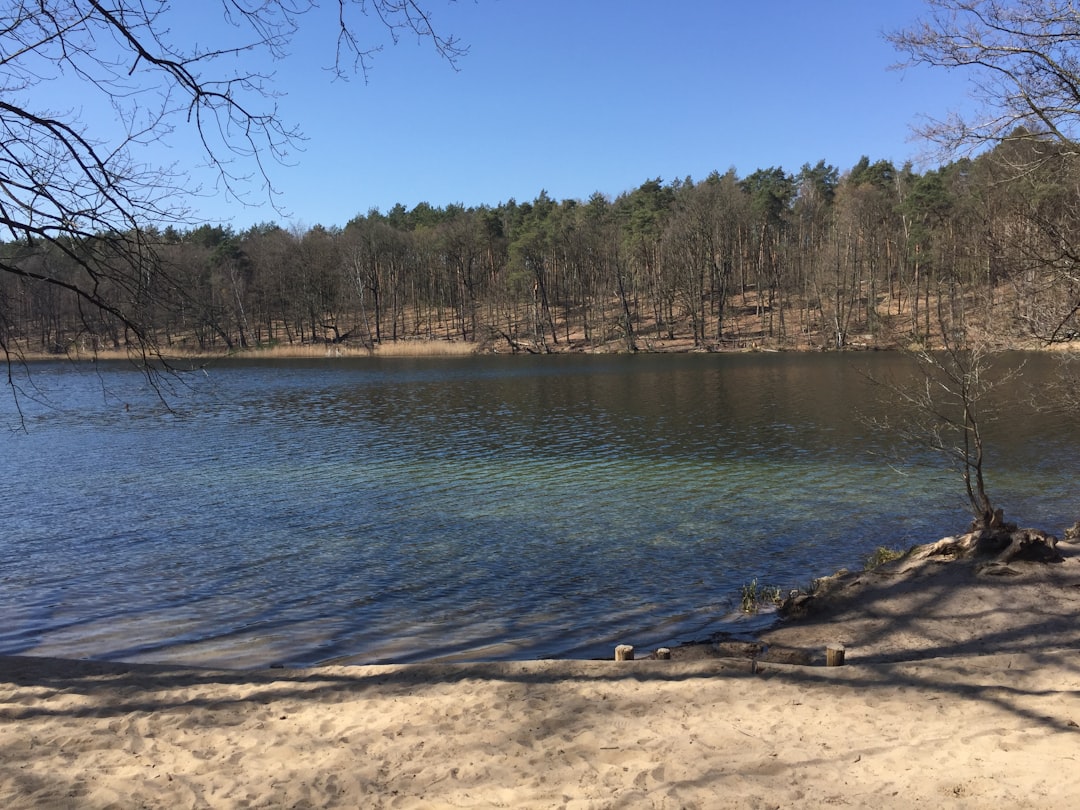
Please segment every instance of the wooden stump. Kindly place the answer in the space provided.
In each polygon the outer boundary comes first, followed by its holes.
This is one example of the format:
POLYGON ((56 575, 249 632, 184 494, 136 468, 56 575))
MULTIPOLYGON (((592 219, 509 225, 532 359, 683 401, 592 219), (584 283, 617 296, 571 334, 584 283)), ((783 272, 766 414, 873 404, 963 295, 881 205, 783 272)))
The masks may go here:
POLYGON ((665 647, 657 649, 656 654, 656 658, 662 660, 667 660, 671 659, 671 650, 665 647))
POLYGON ((627 661, 634 660, 634 647, 631 645, 622 644, 617 646, 615 649, 615 661, 627 661))
POLYGON ((834 644, 828 646, 826 650, 826 665, 831 667, 834 666, 844 666, 845 652, 845 647, 840 644, 834 644))

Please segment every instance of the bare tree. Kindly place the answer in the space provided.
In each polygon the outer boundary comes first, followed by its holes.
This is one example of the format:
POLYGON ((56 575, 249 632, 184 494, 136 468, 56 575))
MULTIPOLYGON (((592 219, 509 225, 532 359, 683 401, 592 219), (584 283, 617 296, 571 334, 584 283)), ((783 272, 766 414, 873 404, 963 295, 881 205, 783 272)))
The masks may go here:
MULTIPOLYGON (((1006 564, 1017 558, 1046 562, 1061 561, 1056 537, 1039 529, 1018 527, 1005 521, 1002 508, 996 508, 989 495, 984 474, 986 451, 984 429, 995 417, 994 390, 1017 375, 1020 367, 1001 368, 985 342, 943 328, 944 346, 941 350, 918 349, 912 353, 918 367, 916 384, 873 381, 884 386, 900 405, 901 416, 898 422, 884 426, 904 440, 944 455, 961 474, 973 520, 968 532, 944 538, 921 549, 920 556, 938 555, 992 557, 992 564, 1006 564)), ((1079 532, 1080 527, 1074 526, 1069 532, 1079 532)))
POLYGON ((1076 210, 1076 185, 1070 185, 1064 199, 1047 206, 1048 189, 1078 172, 1080 128, 1080 9, 1070 0, 927 0, 931 11, 919 23, 888 38, 906 58, 905 64, 965 70, 972 80, 973 96, 981 106, 974 112, 928 123, 919 132, 951 153, 992 148, 991 156, 1002 169, 1000 182, 1011 186, 1017 199, 1028 201, 1029 210, 1020 214, 1027 223, 1023 272, 1031 276, 1048 270, 1058 291, 1069 290, 1070 300, 1059 300, 1047 312, 1023 312, 1020 317, 1032 325, 1033 334, 1049 342, 1070 339, 1077 330, 1080 299, 1075 296, 1080 238, 1074 227, 1075 216, 1062 218, 1059 212, 1076 210))
POLYGON ((914 349, 911 354, 918 368, 916 379, 912 384, 887 383, 887 388, 902 413, 900 420, 889 426, 894 434, 914 445, 922 446, 941 454, 958 470, 964 483, 966 498, 976 526, 989 529, 1002 523, 1001 514, 994 506, 987 489, 984 473, 985 449, 984 426, 993 416, 987 405, 987 397, 993 389, 1016 373, 1016 369, 997 374, 991 374, 991 355, 981 341, 965 341, 946 335, 943 349, 935 351, 925 348, 914 349))
POLYGON ((1069 0, 926 0, 931 12, 915 26, 888 36, 893 45, 907 57, 905 64, 968 70, 972 83, 974 97, 982 106, 972 114, 929 123, 920 133, 952 150, 965 147, 977 149, 1016 137, 1030 137, 1031 133, 1044 134, 1056 142, 1074 144, 1080 131, 1080 10, 1069 0))
MULTIPOLYGON (((319 5, 313 0, 221 0, 221 19, 207 39, 220 44, 205 47, 177 41, 169 24, 187 9, 175 9, 165 0, 15 0, 0 21, 0 235, 17 248, 0 252, 0 273, 12 274, 29 287, 56 287, 74 299, 89 332, 105 321, 143 359, 159 355, 154 318, 184 296, 183 287, 168 277, 157 257, 157 233, 169 225, 192 222, 188 204, 195 190, 184 172, 173 166, 159 166, 145 158, 146 148, 183 128, 195 134, 225 193, 242 201, 257 187, 276 200, 269 172, 303 136, 278 115, 271 73, 244 68, 284 59, 293 36, 319 5), (80 111, 48 109, 50 83, 75 79, 86 92, 87 104, 105 102, 119 125, 113 133, 93 131, 81 121, 80 111)), ((457 40, 437 32, 427 11, 415 0, 337 0, 329 68, 338 75, 366 74, 380 44, 368 45, 361 22, 374 19, 393 42, 406 33, 425 40, 454 67, 466 51, 457 40)), ((21 345, 12 319, 0 300, 0 347, 11 365, 21 345)))

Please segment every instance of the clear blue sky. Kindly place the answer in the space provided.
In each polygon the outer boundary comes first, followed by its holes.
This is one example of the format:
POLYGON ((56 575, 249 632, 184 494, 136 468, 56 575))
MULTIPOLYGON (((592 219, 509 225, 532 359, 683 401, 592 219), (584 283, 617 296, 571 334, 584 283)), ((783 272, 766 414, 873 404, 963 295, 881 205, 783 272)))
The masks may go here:
MULTIPOLYGON (((293 155, 294 165, 270 165, 286 216, 267 206, 246 207, 217 195, 197 201, 200 216, 242 229, 255 222, 343 225, 356 214, 395 205, 495 204, 509 199, 532 200, 543 188, 555 199, 585 199, 596 190, 613 197, 654 177, 703 179, 709 172, 734 167, 740 176, 777 165, 791 172, 822 159, 846 171, 863 155, 925 166, 926 145, 912 140, 911 127, 922 113, 937 117, 965 105, 966 79, 961 75, 925 70, 888 70, 899 58, 882 34, 909 24, 926 11, 922 0, 765 0, 753 4, 731 0, 685 0, 679 3, 633 0, 426 0, 437 26, 460 37, 471 50, 456 73, 423 43, 407 38, 376 56, 369 81, 333 82, 323 68, 332 60, 333 19, 311 17, 287 61, 277 65, 280 114, 307 135, 305 151, 293 155)), ((386 40, 376 21, 369 22, 372 43, 386 40)), ((181 14, 196 4, 219 8, 213 0, 188 0, 181 14)), ((171 157, 191 161, 178 146, 171 157)), ((199 20, 212 25, 218 14, 199 20)), ((255 187, 252 200, 265 199, 255 187)))

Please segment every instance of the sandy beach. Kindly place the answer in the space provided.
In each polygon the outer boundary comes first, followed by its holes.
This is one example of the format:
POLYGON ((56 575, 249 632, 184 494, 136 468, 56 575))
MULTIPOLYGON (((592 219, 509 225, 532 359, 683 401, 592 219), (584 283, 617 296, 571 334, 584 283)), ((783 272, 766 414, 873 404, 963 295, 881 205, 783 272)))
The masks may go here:
POLYGON ((688 648, 669 661, 560 661, 225 671, 22 657, 0 657, 0 806, 7 808, 370 808, 471 807, 599 808, 1020 807, 1067 808, 1080 803, 1080 622, 1080 563, 1074 549, 1064 548, 1065 561, 1054 565, 1015 562, 990 573, 961 562, 915 561, 849 577, 817 614, 767 633, 760 660, 724 658, 721 644, 688 648), (844 643, 847 665, 823 667, 824 644, 844 643))

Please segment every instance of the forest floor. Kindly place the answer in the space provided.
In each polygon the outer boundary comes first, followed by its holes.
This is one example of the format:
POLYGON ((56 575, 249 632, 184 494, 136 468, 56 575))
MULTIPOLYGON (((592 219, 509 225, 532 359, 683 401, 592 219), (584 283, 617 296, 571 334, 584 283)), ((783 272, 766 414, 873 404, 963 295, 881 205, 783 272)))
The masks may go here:
MULTIPOLYGON (((169 343, 149 348, 149 358, 138 344, 122 345, 94 344, 85 336, 69 340, 67 352, 46 352, 18 340, 9 345, 11 360, 142 360, 166 358, 184 362, 234 357, 295 359, 299 358, 459 356, 473 354, 660 353, 776 351, 896 350, 911 347, 913 329, 931 333, 930 345, 940 344, 940 325, 912 311, 910 298, 896 306, 890 296, 881 296, 873 312, 874 328, 864 321, 843 332, 842 341, 825 324, 822 314, 810 312, 802 302, 790 301, 784 313, 774 312, 752 292, 732 296, 720 338, 715 318, 696 341, 690 321, 683 315, 670 322, 658 322, 656 312, 643 306, 634 321, 632 338, 628 340, 616 301, 609 302, 603 324, 594 324, 589 333, 557 308, 543 330, 526 331, 523 325, 533 320, 521 310, 515 314, 516 332, 511 335, 493 326, 483 326, 464 340, 458 323, 447 318, 449 312, 417 313, 400 325, 398 340, 385 339, 373 345, 354 339, 337 343, 328 339, 312 340, 310 331, 300 341, 280 323, 275 326, 274 339, 242 347, 218 342, 208 348, 201 347, 194 334, 173 335, 169 343)), ((1077 346, 1068 342, 1050 343, 1020 332, 1011 314, 1016 293, 1006 288, 997 291, 993 311, 973 300, 967 304, 991 323, 981 328, 972 316, 965 320, 966 336, 993 350, 1046 350, 1076 351, 1077 346)), ((349 334, 357 331, 342 323, 340 329, 349 334)), ((939 306, 933 297, 922 308, 939 306)))
MULTIPOLYGON (((145 356, 138 346, 100 347, 93 350, 75 347, 66 353, 44 352, 13 345, 10 360, 31 362, 63 360, 86 361, 130 360, 138 363, 165 359, 183 364, 229 358, 278 359, 317 359, 381 357, 457 357, 481 354, 517 354, 524 355, 563 354, 623 354, 631 352, 624 337, 587 341, 583 332, 572 330, 560 335, 558 342, 548 339, 542 343, 532 338, 510 341, 501 336, 478 342, 442 337, 409 337, 394 341, 385 341, 372 348, 357 344, 317 342, 278 342, 246 348, 199 350, 183 343, 159 347, 160 357, 152 350, 145 356)), ((777 339, 766 336, 749 339, 695 342, 691 337, 677 333, 672 337, 651 332, 636 334, 633 351, 639 353, 697 353, 808 352, 837 351, 837 347, 821 340, 803 335, 777 339)), ((991 341, 995 350, 1074 352, 1080 350, 1080 344, 1067 342, 1049 343, 1031 338, 997 336, 991 341)), ((908 349, 911 343, 888 335, 857 335, 844 344, 842 351, 894 351, 908 349)))

